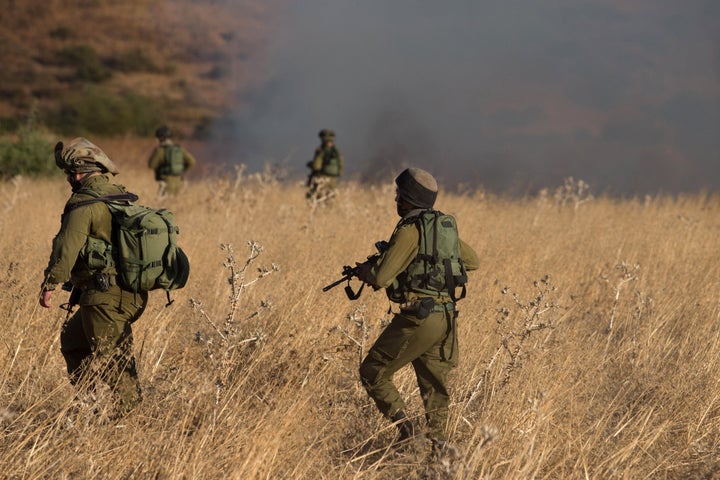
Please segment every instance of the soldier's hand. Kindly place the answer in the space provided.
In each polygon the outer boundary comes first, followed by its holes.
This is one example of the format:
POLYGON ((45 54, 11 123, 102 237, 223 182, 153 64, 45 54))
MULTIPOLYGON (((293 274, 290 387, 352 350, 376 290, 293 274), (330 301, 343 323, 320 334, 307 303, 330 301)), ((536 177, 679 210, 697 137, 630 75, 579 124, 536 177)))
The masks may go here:
POLYGON ((50 308, 52 306, 50 301, 54 291, 50 290, 51 291, 44 290, 41 295, 39 299, 39 303, 42 307, 46 308, 50 308))
POLYGON ((369 278, 371 265, 367 262, 359 263, 356 262, 356 267, 358 271, 358 279, 366 283, 369 283, 369 278))

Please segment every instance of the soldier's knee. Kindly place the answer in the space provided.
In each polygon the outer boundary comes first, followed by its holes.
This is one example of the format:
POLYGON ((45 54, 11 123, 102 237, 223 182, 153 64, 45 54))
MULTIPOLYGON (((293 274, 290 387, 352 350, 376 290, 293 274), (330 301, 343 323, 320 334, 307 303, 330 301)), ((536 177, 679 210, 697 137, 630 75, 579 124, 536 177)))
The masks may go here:
POLYGON ((362 384, 367 387, 375 382, 379 374, 379 367, 375 361, 368 355, 364 360, 361 365, 359 369, 359 373, 362 384))
POLYGON ((385 375, 384 375, 387 369, 387 359, 372 349, 365 358, 362 363, 359 370, 361 381, 366 388, 369 388, 378 383, 385 375))

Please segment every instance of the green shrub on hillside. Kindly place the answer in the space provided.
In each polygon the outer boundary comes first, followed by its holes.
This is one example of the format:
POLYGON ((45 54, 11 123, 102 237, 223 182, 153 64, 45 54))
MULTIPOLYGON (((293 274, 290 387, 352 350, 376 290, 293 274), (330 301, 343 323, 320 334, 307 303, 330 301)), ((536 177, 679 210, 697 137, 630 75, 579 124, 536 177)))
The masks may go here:
POLYGON ((18 137, 15 141, 4 139, 0 141, 0 179, 5 179, 21 175, 35 176, 52 174, 58 172, 53 157, 53 144, 46 138, 45 133, 33 127, 31 123, 20 129, 18 137))
POLYGON ((112 77, 112 71, 105 66, 102 62, 94 49, 88 45, 83 44, 64 47, 58 51, 58 57, 66 64, 75 68, 76 76, 77 80, 99 83, 112 77))
POLYGON ((52 30, 49 34, 51 38, 59 40, 66 40, 74 37, 74 30, 67 26, 61 25, 52 30))
POLYGON ((0 131, 7 132, 13 132, 17 131, 20 127, 20 122, 17 118, 13 117, 0 117, 0 131))
POLYGON ((163 70, 156 65, 154 61, 149 57, 140 48, 131 50, 107 60, 106 65, 111 69, 126 73, 133 72, 160 72, 163 70))
POLYGON ((128 133, 136 133, 140 135, 150 135, 161 121, 161 106, 156 100, 133 93, 125 93, 117 94, 101 87, 89 87, 85 91, 64 99, 56 110, 46 113, 44 123, 50 128, 70 136, 89 134, 112 135, 128 133))

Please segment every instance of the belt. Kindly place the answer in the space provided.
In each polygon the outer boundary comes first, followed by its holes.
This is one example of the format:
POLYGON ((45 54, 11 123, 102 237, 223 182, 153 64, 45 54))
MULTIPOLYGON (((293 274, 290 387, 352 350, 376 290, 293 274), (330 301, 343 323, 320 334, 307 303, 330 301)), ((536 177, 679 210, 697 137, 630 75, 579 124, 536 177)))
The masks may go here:
MULTIPOLYGON (((98 278, 94 277, 76 286, 82 290, 101 290, 102 292, 103 286, 98 284, 98 278)), ((107 282, 108 287, 114 286, 118 286, 117 276, 108 274, 95 274, 105 278, 107 282)))
MULTIPOLYGON (((440 312, 448 310, 455 310, 455 302, 446 302, 444 303, 436 303, 431 310, 435 312, 440 312)), ((420 304, 420 299, 411 302, 407 302, 399 304, 400 310, 410 310, 417 309, 420 304)))

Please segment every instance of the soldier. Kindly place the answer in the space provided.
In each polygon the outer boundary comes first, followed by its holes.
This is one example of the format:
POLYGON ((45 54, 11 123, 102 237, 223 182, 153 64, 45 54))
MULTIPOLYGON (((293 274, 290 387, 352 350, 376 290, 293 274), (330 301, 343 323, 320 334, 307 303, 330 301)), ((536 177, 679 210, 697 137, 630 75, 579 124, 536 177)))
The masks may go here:
POLYGON ((464 296, 465 270, 477 269, 479 264, 476 252, 459 238, 454 218, 433 210, 438 188, 436 180, 427 171, 409 167, 396 178, 396 200, 397 213, 401 218, 389 241, 389 246, 375 264, 368 262, 358 265, 358 278, 375 288, 385 288, 390 300, 399 304, 399 312, 395 313, 391 323, 380 335, 362 363, 359 372, 363 385, 381 413, 396 423, 399 435, 397 441, 403 442, 416 436, 420 430, 417 424, 406 415, 404 402, 392 381, 393 374, 410 362, 414 368, 426 415, 427 435, 432 441, 434 450, 444 448, 449 399, 446 383, 448 373, 458 363, 458 344, 456 335, 457 301, 464 296), (458 298, 455 293, 458 286, 462 286, 462 293, 458 298))
POLYGON ((318 135, 321 140, 321 145, 316 148, 313 160, 307 164, 311 171, 308 177, 307 187, 308 185, 307 199, 314 201, 322 201, 332 197, 335 193, 337 185, 337 179, 343 174, 343 159, 342 155, 337 147, 334 143, 335 139, 335 131, 328 129, 322 129, 318 135))
POLYGON ((117 167, 100 148, 84 138, 76 138, 66 145, 59 141, 55 148, 55 162, 64 172, 73 192, 64 208, 59 233, 55 236, 48 266, 45 271, 39 301, 41 307, 50 308, 52 296, 57 288, 69 280, 72 285, 70 312, 75 301, 80 305, 78 311, 67 318, 61 330, 60 345, 72 385, 91 389, 96 377, 102 379, 113 389, 117 415, 123 416, 140 402, 141 395, 133 353, 133 342, 131 326, 142 314, 147 302, 147 292, 134 293, 123 289, 117 284, 115 267, 111 257, 112 217, 107 205, 100 201, 91 201, 96 197, 86 192, 90 191, 100 195, 126 193, 124 187, 111 182, 110 176, 118 173, 117 167))
POLYGON ((182 186, 184 173, 195 166, 197 160, 185 149, 171 140, 172 132, 168 126, 162 125, 156 131, 156 136, 158 144, 154 149, 148 161, 148 165, 155 173, 155 179, 160 183, 159 194, 161 196, 169 195, 173 196, 179 193, 182 186))

